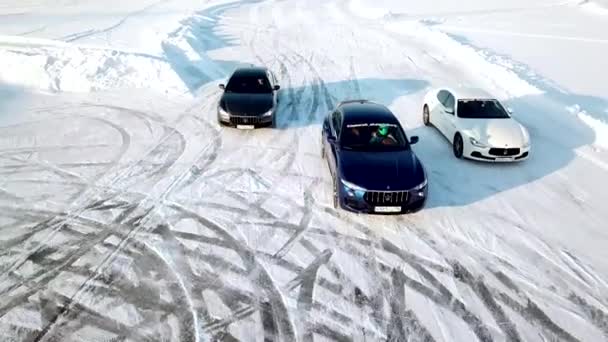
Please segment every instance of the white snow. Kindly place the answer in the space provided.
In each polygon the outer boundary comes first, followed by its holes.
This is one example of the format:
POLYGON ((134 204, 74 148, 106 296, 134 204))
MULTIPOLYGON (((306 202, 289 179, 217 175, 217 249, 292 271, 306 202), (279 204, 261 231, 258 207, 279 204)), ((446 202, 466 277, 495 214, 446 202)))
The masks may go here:
POLYGON ((608 2, 604 0, 597 0, 593 1, 589 0, 585 0, 581 2, 580 7, 592 13, 594 13, 600 15, 608 15, 608 2))
POLYGON ((608 3, 604 0, 476 0, 423 2, 410 0, 277 1, 179 0, 95 0, 29 1, 0 0, 0 336, 9 342, 26 339, 95 341, 116 339, 189 341, 236 340, 406 340, 406 331, 437 341, 581 340, 595 342, 607 338, 604 317, 608 317, 608 182, 608 83, 603 79, 608 42, 608 3), (325 161, 320 158, 321 120, 339 100, 366 97, 389 106, 410 134, 422 138, 413 148, 429 172, 430 196, 424 211, 404 217, 369 217, 331 209, 331 181, 325 161), (531 132, 532 157, 516 165, 489 165, 453 159, 449 144, 433 129, 422 125, 421 110, 426 90, 443 85, 480 87, 502 100, 531 132), (242 132, 216 125, 217 86, 234 68, 245 63, 265 64, 275 72, 282 87, 279 128, 242 132), (88 312, 61 313, 65 297, 85 306, 88 312))

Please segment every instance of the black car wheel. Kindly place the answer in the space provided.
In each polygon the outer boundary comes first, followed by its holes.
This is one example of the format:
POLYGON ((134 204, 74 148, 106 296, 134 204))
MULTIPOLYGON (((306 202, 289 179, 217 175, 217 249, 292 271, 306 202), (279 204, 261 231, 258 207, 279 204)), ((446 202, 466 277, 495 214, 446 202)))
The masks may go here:
POLYGON ((224 127, 228 126, 228 124, 220 120, 218 116, 217 122, 218 120, 218 125, 219 123, 220 127, 224 127))
POLYGON ((423 108, 423 121, 424 125, 429 126, 431 125, 430 120, 430 112, 428 106, 425 104, 423 108))
POLYGON ((326 158, 325 150, 324 145, 323 141, 322 143, 321 141, 321 158, 324 159, 326 158))
POLYGON ((274 114, 273 113, 272 120, 270 127, 272 128, 276 128, 277 126, 276 115, 274 114))
POLYGON ((456 133, 453 143, 453 152, 455 157, 459 159, 463 157, 463 141, 462 136, 458 133, 456 133))

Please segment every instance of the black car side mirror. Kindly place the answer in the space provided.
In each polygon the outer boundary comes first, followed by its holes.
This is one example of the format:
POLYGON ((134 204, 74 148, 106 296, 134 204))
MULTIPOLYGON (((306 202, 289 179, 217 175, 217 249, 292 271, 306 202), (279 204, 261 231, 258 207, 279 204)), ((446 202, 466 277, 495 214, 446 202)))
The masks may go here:
POLYGON ((411 136, 409 140, 409 142, 412 146, 413 145, 419 142, 419 137, 417 136, 411 136))
POLYGON ((280 85, 275 85, 273 88, 275 91, 280 89, 280 85))
POLYGON ((328 142, 332 144, 335 144, 336 142, 336 137, 334 136, 329 135, 327 138, 328 142))
POLYGON ((219 88, 223 90, 225 90, 225 85, 223 84, 219 84, 219 88))

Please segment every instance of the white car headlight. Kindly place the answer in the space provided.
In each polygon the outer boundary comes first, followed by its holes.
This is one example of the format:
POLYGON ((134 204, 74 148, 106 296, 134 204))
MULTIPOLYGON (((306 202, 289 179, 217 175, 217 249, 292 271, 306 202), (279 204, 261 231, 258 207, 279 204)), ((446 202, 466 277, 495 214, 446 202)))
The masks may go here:
POLYGON ((489 146, 485 144, 480 142, 474 138, 472 138, 471 136, 470 141, 472 145, 477 147, 484 148, 489 147, 489 146))
POLYGON ((344 180, 341 180, 342 185, 348 189, 355 191, 363 191, 367 190, 357 185, 344 180))
POLYGON ((266 112, 263 114, 262 113, 262 117, 267 117, 271 116, 273 112, 271 108, 270 110, 266 112))
POLYGON ((409 190, 412 191, 417 191, 422 189, 427 186, 428 182, 428 181, 425 177, 425 180, 421 183, 415 187, 409 190))
POLYGON ((222 109, 222 108, 218 106, 218 113, 221 119, 229 120, 230 118, 230 114, 226 111, 222 109))

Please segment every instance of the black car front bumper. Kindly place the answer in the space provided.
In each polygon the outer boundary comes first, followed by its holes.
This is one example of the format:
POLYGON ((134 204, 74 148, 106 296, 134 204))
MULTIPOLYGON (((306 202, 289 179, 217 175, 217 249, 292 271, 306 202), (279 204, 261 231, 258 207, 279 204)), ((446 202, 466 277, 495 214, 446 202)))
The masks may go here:
POLYGON ((252 126, 255 128, 272 126, 274 123, 274 112, 272 115, 262 116, 264 115, 256 116, 242 116, 230 115, 229 119, 218 115, 218 121, 222 124, 228 126, 237 127, 247 127, 252 126))

